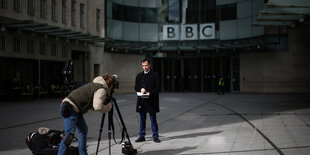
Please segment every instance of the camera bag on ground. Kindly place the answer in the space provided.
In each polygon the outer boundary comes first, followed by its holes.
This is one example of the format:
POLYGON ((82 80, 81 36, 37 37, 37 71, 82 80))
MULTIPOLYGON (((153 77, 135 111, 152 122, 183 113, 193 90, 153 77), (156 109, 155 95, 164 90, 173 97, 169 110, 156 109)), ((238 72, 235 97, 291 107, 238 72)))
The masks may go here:
MULTIPOLYGON (((32 152, 35 155, 57 155, 58 149, 59 149, 59 145, 62 139, 62 135, 63 133, 62 131, 54 130, 50 130, 49 128, 41 127, 37 131, 29 133, 29 134, 26 139, 26 143, 28 147, 32 152)), ((66 154, 71 155, 78 155, 78 147, 76 147, 70 146, 66 154)))

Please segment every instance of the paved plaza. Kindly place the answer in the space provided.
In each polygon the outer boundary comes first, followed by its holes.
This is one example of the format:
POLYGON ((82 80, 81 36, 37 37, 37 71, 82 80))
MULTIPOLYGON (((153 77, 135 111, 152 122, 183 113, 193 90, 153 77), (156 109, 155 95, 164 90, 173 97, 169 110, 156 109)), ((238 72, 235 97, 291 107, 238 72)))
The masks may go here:
MULTIPOLYGON (((158 120, 161 143, 156 143, 152 141, 151 131, 149 117, 147 121, 147 133, 145 142, 135 143, 134 141, 138 136, 139 122, 138 115, 135 111, 136 98, 135 94, 114 94, 123 117, 134 147, 138 149, 138 154, 145 155, 198 155, 202 154, 221 155, 276 155, 280 154, 299 155, 310 155, 310 94, 255 94, 229 93, 220 96, 214 93, 160 93, 160 108, 161 112, 157 115, 158 120)), ((59 113, 59 104, 62 99, 40 99, 42 100, 7 102, 0 102, 0 155, 31 155, 30 151, 27 147, 25 140, 26 136, 31 132, 42 126, 60 130, 64 129, 59 113)), ((100 123, 102 115, 96 112, 91 111, 84 115, 89 129, 88 140, 88 153, 91 155, 95 154, 98 140, 100 123)), ((108 145, 107 122, 105 124, 100 143, 99 154, 108 155, 108 145)), ((116 144, 112 141, 111 151, 113 155, 121 155, 121 145, 116 144)), ((116 119, 114 119, 117 141, 120 137, 119 126, 116 119)))

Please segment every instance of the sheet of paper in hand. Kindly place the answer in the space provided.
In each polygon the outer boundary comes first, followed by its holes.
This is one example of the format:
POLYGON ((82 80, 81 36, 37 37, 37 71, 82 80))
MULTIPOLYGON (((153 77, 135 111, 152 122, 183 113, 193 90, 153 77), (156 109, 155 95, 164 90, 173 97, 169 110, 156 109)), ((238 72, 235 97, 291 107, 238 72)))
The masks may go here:
POLYGON ((137 96, 140 96, 142 98, 148 98, 148 95, 146 94, 142 94, 141 92, 137 92, 137 96))

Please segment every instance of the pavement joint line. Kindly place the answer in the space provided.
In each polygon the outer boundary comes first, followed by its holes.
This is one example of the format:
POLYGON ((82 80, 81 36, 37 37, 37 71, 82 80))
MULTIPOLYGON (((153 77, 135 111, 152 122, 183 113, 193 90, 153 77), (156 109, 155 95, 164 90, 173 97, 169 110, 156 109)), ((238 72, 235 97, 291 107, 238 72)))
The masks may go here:
MULTIPOLYGON (((253 150, 241 150, 231 151, 215 152, 209 152, 203 153, 205 152, 193 153, 185 153, 183 154, 183 153, 179 155, 192 155, 208 154, 216 154, 231 153, 240 153, 251 152, 255 152, 268 151, 275 150, 273 149, 255 149, 253 150)), ((279 149, 287 150, 291 149, 295 149, 310 148, 310 146, 297 146, 293 147, 283 147, 282 149, 282 147, 279 149)))
POLYGON ((192 111, 205 105, 213 102, 219 98, 220 97, 217 97, 215 98, 203 103, 196 106, 183 112, 172 117, 166 120, 159 123, 159 124, 163 124, 176 118, 177 117, 181 116, 188 112, 192 111))
MULTIPOLYGON (((168 119, 164 121, 157 123, 160 125, 170 121, 171 120, 175 119, 175 118, 180 116, 186 113, 196 109, 200 107, 206 105, 204 104, 208 104, 211 103, 221 97, 217 97, 208 101, 198 105, 190 109, 183 112, 168 119)), ((98 152, 100 152, 109 148, 110 147, 104 147, 106 148, 99 149, 98 152)), ((140 134, 136 134, 130 137, 130 138, 134 137, 139 135, 140 134)), ((149 130, 152 128, 150 127, 145 130, 149 130)), ((115 145, 117 144, 112 144, 111 147, 115 145)), ((89 155, 92 155, 97 154, 95 153, 91 154, 89 155)))
MULTIPOLYGON (((294 115, 295 114, 297 118, 301 120, 306 126, 310 126, 306 121, 299 117, 301 116, 298 116, 303 114, 297 114, 295 111, 294 115)), ((293 111, 293 108, 291 106, 287 105, 286 105, 289 109, 293 111)), ((304 115, 308 115, 310 114, 306 114, 304 115)))
POLYGON ((61 117, 56 117, 52 118, 43 120, 36 121, 27 123, 14 125, 0 128, 0 132, 2 130, 4 130, 17 127, 26 126, 27 125, 39 123, 49 121, 59 119, 61 119, 61 117))
POLYGON ((280 155, 284 155, 284 154, 280 149, 280 148, 275 145, 266 135, 262 132, 253 124, 242 115, 229 108, 228 107, 215 102, 212 103, 214 104, 220 106, 234 113, 244 120, 245 121, 257 131, 267 142, 268 140, 268 142, 280 155))

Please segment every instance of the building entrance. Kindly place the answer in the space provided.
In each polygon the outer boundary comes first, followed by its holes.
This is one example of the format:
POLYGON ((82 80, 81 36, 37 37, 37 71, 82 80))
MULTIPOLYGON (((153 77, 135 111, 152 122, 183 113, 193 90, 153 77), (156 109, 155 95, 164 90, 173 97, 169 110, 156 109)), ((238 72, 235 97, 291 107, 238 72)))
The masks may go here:
MULTIPOLYGON (((206 57, 202 58, 153 58, 153 69, 159 73, 161 77, 161 90, 164 92, 216 92, 218 89, 218 81, 220 76, 223 76, 225 80, 225 91, 233 91, 232 86, 232 78, 234 71, 232 71, 233 67, 232 58, 230 57, 206 57)), ((235 86, 239 84, 234 83, 235 86)))

